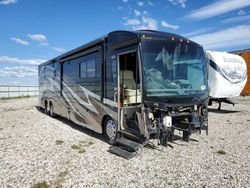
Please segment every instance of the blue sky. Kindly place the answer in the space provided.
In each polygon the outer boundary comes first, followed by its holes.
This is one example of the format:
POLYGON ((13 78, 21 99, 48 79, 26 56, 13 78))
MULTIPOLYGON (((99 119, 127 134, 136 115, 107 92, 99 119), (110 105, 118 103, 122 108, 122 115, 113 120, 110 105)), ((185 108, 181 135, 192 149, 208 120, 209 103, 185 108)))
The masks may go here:
POLYGON ((250 0, 212 0, 210 1, 186 0, 94 0, 90 1, 78 0, 0 0, 0 84, 24 84, 37 85, 37 65, 44 61, 52 58, 114 30, 126 30, 149 29, 165 31, 182 35, 203 45, 205 49, 210 50, 229 51, 249 48, 250 44, 250 0))

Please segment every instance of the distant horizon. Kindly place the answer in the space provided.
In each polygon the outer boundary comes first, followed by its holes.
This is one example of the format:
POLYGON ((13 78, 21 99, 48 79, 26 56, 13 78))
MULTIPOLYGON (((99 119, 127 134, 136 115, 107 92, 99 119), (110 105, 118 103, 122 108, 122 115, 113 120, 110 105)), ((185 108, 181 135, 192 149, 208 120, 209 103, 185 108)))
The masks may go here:
POLYGON ((217 1, 171 0, 120 0, 88 1, 75 0, 73 3, 69 0, 56 1, 50 0, 38 0, 34 1, 20 0, 0 0, 0 40, 2 45, 0 45, 0 84, 38 85, 38 77, 37 66, 42 63, 78 47, 115 30, 137 30, 146 29, 155 30, 172 33, 183 36, 200 44, 207 50, 232 52, 250 48, 250 0, 221 0, 217 1))

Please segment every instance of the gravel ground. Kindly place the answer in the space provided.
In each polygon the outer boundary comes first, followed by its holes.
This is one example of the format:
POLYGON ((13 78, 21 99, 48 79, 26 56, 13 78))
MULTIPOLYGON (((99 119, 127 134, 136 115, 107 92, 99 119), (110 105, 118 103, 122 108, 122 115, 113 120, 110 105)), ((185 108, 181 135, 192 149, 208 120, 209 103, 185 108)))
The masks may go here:
POLYGON ((172 147, 156 149, 143 148, 143 152, 138 156, 130 160, 126 160, 107 152, 109 145, 103 141, 103 137, 84 128, 80 128, 72 123, 62 118, 52 119, 36 109, 37 102, 37 98, 31 98, 27 99, 0 100, 0 187, 31 187, 42 181, 50 187, 250 187, 250 98, 239 98, 240 102, 233 107, 232 105, 223 104, 221 112, 216 111, 217 105, 211 106, 209 114, 209 134, 207 137, 204 132, 200 135, 196 134, 191 136, 193 140, 187 143, 180 140, 175 141, 171 143, 172 147))

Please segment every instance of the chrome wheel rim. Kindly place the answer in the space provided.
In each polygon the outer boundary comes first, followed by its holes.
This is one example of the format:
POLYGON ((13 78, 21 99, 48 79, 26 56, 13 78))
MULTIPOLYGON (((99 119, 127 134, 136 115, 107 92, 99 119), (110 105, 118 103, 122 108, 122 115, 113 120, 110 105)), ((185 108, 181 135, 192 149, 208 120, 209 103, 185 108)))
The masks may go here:
POLYGON ((114 140, 115 139, 117 130, 115 122, 113 120, 109 120, 107 123, 106 128, 106 132, 109 139, 110 140, 114 140))

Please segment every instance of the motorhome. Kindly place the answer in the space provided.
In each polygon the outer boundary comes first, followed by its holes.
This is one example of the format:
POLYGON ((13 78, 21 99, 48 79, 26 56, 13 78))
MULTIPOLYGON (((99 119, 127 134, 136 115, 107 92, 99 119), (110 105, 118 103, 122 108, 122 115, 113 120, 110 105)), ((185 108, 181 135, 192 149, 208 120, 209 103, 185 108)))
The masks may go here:
POLYGON ((109 142, 115 145, 111 147, 110 152, 127 155, 126 147, 134 151, 139 148, 137 143, 145 144, 151 139, 159 139, 159 144, 164 145, 173 137, 175 130, 183 131, 183 140, 188 140, 192 131, 208 130, 207 112, 208 94, 207 71, 204 50, 200 45, 185 38, 177 35, 156 31, 143 30, 139 31, 115 31, 73 50, 48 61, 39 66, 39 105, 52 117, 58 115, 69 119, 77 124, 88 128, 96 132, 104 134, 109 142))
POLYGON ((234 102, 229 98, 239 96, 245 85, 247 81, 246 73, 247 69, 246 64, 243 58, 237 55, 225 52, 211 51, 207 51, 206 54, 207 59, 209 76, 208 75, 210 89, 209 94, 210 98, 209 103, 211 106, 213 101, 220 103, 218 108, 220 111, 222 102, 228 103, 234 105, 234 102))

